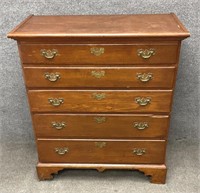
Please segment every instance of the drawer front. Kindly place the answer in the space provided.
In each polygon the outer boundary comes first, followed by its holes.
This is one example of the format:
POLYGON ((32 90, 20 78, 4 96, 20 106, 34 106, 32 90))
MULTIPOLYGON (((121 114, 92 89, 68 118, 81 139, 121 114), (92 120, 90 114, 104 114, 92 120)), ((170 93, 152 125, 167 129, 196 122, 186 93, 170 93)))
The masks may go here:
POLYGON ((168 129, 169 119, 169 115, 147 115, 115 114, 97 114, 93 115, 83 114, 33 114, 33 120, 34 126, 36 133, 36 137, 43 137, 50 138, 48 137, 65 138, 104 138, 102 139, 109 138, 127 139, 136 138, 166 138, 168 129))
POLYGON ((23 63, 33 63, 56 64, 71 64, 75 65, 80 64, 116 64, 153 64, 168 63, 172 64, 177 62, 177 58, 178 44, 176 43, 169 44, 165 43, 159 43, 128 45, 75 45, 53 44, 24 44, 20 45, 20 49, 21 57, 23 63))
POLYGON ((103 90, 92 90, 88 91, 80 90, 75 91, 69 90, 46 90, 42 91, 32 90, 28 91, 29 100, 32 112, 103 112, 164 112, 170 112, 171 104, 172 91, 133 91, 125 90, 127 91, 117 90, 113 91, 103 90))
POLYGON ((88 88, 101 87, 107 88, 111 87, 122 88, 122 87, 129 88, 139 87, 144 88, 152 88, 156 87, 163 88, 172 88, 173 86, 174 75, 175 71, 174 67, 157 67, 149 67, 117 68, 118 67, 102 68, 99 67, 95 68, 87 68, 73 67, 69 68, 63 67, 56 68, 56 67, 51 68, 49 67, 24 67, 24 73, 27 87, 33 87, 37 88, 41 87, 52 87, 57 88, 61 87, 70 88, 74 87, 79 88, 84 87, 88 88))
POLYGON ((146 163, 159 164, 164 163, 165 156, 166 142, 161 140, 155 141, 111 141, 106 140, 104 141, 98 141, 92 140, 88 141, 84 140, 45 140, 39 139, 37 144, 38 144, 39 161, 43 163, 47 162, 58 163, 111 163, 124 163, 122 164, 131 163, 146 163))

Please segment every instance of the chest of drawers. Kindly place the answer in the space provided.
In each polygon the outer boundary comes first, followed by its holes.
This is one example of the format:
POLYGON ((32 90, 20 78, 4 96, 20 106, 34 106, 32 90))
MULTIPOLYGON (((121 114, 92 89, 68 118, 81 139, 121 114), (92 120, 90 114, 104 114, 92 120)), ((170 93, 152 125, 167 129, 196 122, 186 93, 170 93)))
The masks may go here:
POLYGON ((69 168, 94 169, 101 171, 108 169, 119 169, 138 170, 151 177, 151 183, 165 183, 166 173, 165 156, 170 115, 173 94, 178 64, 181 41, 190 35, 174 14, 159 14, 157 15, 144 15, 64 16, 31 16, 9 33, 8 37, 17 40, 29 102, 35 134, 39 162, 37 166, 39 180, 51 179, 58 171, 69 168))

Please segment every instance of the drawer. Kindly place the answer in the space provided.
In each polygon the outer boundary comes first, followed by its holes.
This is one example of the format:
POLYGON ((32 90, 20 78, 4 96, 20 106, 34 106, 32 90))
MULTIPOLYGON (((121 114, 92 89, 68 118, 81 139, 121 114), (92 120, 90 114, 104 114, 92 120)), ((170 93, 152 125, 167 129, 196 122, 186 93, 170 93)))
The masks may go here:
POLYGON ((175 71, 174 67, 126 67, 122 68, 118 67, 83 67, 68 67, 70 68, 62 67, 57 68, 55 67, 25 67, 24 71, 26 86, 29 87, 33 87, 37 88, 41 87, 49 87, 60 88, 58 87, 73 88, 73 87, 80 88, 84 87, 87 88, 102 87, 107 88, 111 87, 120 88, 124 87, 127 88, 141 87, 144 88, 153 88, 157 87, 162 88, 173 88, 174 75, 175 71))
POLYGON ((161 140, 155 141, 150 141, 128 140, 124 141, 104 140, 99 141, 93 140, 48 140, 38 139, 37 141, 38 149, 39 161, 43 163, 47 162, 56 163, 111 163, 109 164, 116 163, 124 163, 122 164, 131 163, 142 163, 163 164, 165 160, 165 156, 166 142, 161 140))
POLYGON ((37 137, 43 137, 50 138, 48 137, 65 138, 104 138, 102 139, 109 138, 127 139, 136 138, 166 138, 168 129, 169 121, 169 115, 153 115, 149 114, 145 115, 123 114, 33 114, 33 120, 36 136, 37 137))
POLYGON ((163 43, 156 43, 128 45, 108 45, 103 44, 93 45, 94 44, 86 45, 50 44, 21 44, 20 47, 21 58, 23 63, 42 63, 51 65, 52 64, 65 64, 78 65, 82 64, 84 65, 89 64, 93 65, 96 64, 100 64, 104 65, 109 64, 147 64, 176 63, 177 61, 178 43, 174 42, 174 43, 161 42, 163 43))
POLYGON ((172 91, 156 91, 141 91, 119 90, 115 90, 111 91, 105 90, 87 90, 89 91, 81 90, 29 90, 28 93, 31 110, 33 112, 170 112, 171 104, 172 91))

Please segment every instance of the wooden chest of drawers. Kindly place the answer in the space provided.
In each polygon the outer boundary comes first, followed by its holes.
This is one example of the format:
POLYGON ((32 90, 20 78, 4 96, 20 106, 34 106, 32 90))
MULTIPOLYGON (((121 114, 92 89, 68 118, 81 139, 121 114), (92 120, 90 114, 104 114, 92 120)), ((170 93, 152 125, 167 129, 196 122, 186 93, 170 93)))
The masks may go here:
POLYGON ((107 169, 121 169, 138 170, 151 177, 151 183, 165 183, 166 173, 165 156, 171 106, 178 64, 181 41, 190 35, 174 14, 158 14, 158 15, 72 16, 31 16, 9 33, 8 37, 17 40, 20 54, 34 128, 39 160, 37 168, 39 180, 51 179, 53 174, 63 169, 68 168, 96 169, 100 171, 107 169))

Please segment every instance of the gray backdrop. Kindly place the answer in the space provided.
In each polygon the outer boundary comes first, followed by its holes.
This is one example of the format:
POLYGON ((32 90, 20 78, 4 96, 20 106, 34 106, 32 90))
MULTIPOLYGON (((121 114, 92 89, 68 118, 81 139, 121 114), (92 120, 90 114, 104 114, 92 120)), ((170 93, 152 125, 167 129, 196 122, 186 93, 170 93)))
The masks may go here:
POLYGON ((31 123, 31 119, 28 107, 25 90, 16 42, 5 37, 7 33, 30 14, 48 14, 52 15, 79 14, 127 14, 150 13, 165 13, 174 12, 179 18, 191 33, 191 37, 185 40, 182 45, 181 56, 175 92, 169 138, 171 141, 180 140, 186 140, 191 142, 199 140, 199 133, 198 129, 199 125, 199 70, 200 52, 199 48, 200 34, 198 19, 198 11, 200 4, 198 0, 139 0, 85 0, 54 0, 50 1, 44 0, 0 0, 0 70, 1 74, 0 79, 0 133, 2 143, 26 143, 33 142, 34 138, 31 123))

